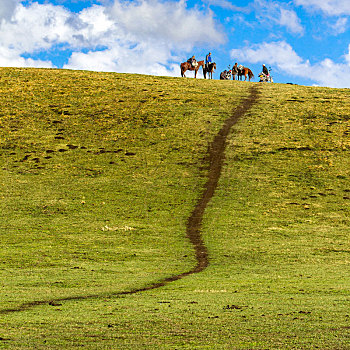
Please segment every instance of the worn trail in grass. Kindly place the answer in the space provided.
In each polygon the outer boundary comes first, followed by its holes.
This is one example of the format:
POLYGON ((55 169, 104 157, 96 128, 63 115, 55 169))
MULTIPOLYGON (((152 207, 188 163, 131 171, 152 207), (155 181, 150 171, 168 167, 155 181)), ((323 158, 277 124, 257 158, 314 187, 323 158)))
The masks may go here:
POLYGON ((0 69, 0 278, 1 282, 0 309, 14 309, 38 301, 47 301, 22 311, 3 313, 0 318, 0 347, 12 349, 155 349, 265 349, 278 350, 349 349, 350 331, 349 327, 350 157, 350 111, 348 90, 230 81, 215 81, 58 70, 0 69), (207 191, 211 163, 217 161, 217 154, 210 155, 212 141, 219 135, 225 122, 251 94, 254 86, 258 89, 258 100, 234 126, 228 135, 220 177, 214 195, 207 204, 200 227, 200 237, 207 251, 198 262, 187 230, 190 217, 198 218, 194 210, 207 191), (202 271, 157 288, 156 284, 195 269, 202 271), (149 286, 154 287, 139 293, 135 292, 149 286))
MULTIPOLYGON (((220 177, 224 158, 224 153, 228 136, 232 127, 252 106, 256 102, 258 95, 258 89, 254 85, 250 90, 250 95, 245 99, 241 103, 238 107, 234 109, 231 116, 225 120, 224 124, 210 145, 206 157, 209 161, 207 176, 207 181, 204 187, 204 190, 188 220, 186 227, 187 236, 194 248, 197 263, 194 268, 186 272, 168 277, 159 282, 153 283, 147 286, 126 291, 121 291, 108 294, 97 294, 59 298, 48 301, 50 305, 56 305, 62 302, 92 299, 103 297, 133 294, 162 287, 169 283, 176 281, 190 275, 203 271, 209 264, 207 247, 203 241, 201 233, 201 227, 204 213, 207 205, 213 196, 220 177)), ((48 300, 38 300, 36 301, 24 303, 18 307, 5 309, 0 310, 0 314, 4 314, 23 311, 41 305, 47 304, 48 300)))

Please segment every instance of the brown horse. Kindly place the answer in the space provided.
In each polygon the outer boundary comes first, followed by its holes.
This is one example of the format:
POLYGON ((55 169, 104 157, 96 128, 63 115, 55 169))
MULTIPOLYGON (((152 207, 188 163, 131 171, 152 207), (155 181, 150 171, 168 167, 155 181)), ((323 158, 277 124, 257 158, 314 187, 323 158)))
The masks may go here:
POLYGON ((250 69, 246 67, 243 67, 243 69, 238 69, 238 79, 241 80, 242 80, 242 77, 245 76, 245 80, 243 81, 246 81, 248 75, 249 79, 249 82, 253 77, 254 79, 254 75, 250 69))
POLYGON ((205 79, 206 79, 206 75, 208 72, 208 79, 212 79, 212 76, 216 69, 216 64, 214 61, 213 63, 209 63, 207 68, 205 65, 203 68, 203 74, 205 79))
POLYGON ((186 70, 195 71, 195 79, 197 74, 197 73, 200 67, 202 67, 204 70, 204 61, 197 61, 198 65, 195 67, 194 67, 188 62, 184 62, 180 64, 181 74, 182 77, 186 77, 185 74, 186 70))

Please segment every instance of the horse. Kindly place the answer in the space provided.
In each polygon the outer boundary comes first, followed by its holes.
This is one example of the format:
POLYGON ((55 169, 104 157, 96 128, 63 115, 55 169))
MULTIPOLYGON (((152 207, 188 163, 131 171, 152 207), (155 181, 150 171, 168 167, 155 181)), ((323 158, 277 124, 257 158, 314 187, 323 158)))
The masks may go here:
POLYGON ((198 71, 200 67, 202 67, 204 71, 204 61, 197 61, 197 65, 198 66, 194 67, 188 62, 184 62, 180 64, 181 74, 182 77, 186 77, 185 75, 185 71, 189 70, 191 71, 195 71, 195 79, 198 71))
POLYGON ((241 80, 242 80, 242 77, 245 76, 245 80, 243 81, 246 81, 248 75, 249 79, 249 82, 253 77, 254 79, 254 75, 250 69, 246 67, 242 67, 244 68, 238 70, 238 79, 241 80))
POLYGON ((206 78, 206 73, 208 73, 208 78, 211 79, 212 79, 212 76, 215 71, 216 67, 216 63, 214 62, 212 63, 208 63, 208 67, 204 66, 203 69, 203 73, 205 80, 206 78))

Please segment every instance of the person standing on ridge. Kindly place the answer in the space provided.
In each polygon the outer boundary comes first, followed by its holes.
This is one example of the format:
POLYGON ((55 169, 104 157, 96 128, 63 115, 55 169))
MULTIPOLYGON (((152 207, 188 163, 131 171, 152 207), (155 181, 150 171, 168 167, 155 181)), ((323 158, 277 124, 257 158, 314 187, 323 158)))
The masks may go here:
POLYGON ((232 68, 232 75, 234 81, 237 74, 238 76, 238 65, 236 62, 232 68))

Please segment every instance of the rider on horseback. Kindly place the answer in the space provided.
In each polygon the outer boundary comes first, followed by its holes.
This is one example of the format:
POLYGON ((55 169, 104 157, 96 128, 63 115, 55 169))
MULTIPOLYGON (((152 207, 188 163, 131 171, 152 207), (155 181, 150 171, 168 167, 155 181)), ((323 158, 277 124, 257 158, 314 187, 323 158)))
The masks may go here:
POLYGON ((268 69, 265 65, 264 63, 262 66, 262 72, 259 74, 260 82, 269 82, 273 83, 273 78, 270 74, 271 68, 268 69))
POLYGON ((213 63, 212 62, 211 52, 210 52, 206 55, 205 64, 207 69, 209 69, 209 64, 213 63))
POLYGON ((268 77, 269 76, 269 72, 266 66, 265 65, 265 64, 262 65, 263 69, 262 67, 262 72, 268 77))
POLYGON ((189 63, 190 63, 190 65, 194 68, 195 68, 199 65, 198 64, 196 60, 194 55, 186 61, 189 63))

